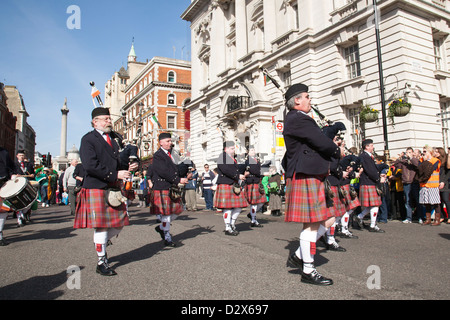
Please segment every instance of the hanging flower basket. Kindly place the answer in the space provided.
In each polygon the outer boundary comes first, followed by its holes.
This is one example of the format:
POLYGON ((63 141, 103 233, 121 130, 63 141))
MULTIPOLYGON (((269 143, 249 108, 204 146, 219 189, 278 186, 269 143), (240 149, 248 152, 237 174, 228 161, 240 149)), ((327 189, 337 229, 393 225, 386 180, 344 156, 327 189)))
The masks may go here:
POLYGON ((392 124, 394 124, 394 118, 395 116, 400 117, 406 116, 410 111, 411 107, 411 104, 409 103, 404 99, 398 99, 390 102, 388 106, 388 116, 392 124))
POLYGON ((360 121, 366 123, 374 122, 378 122, 378 115, 379 111, 369 107, 371 106, 367 105, 361 108, 360 115, 360 121))

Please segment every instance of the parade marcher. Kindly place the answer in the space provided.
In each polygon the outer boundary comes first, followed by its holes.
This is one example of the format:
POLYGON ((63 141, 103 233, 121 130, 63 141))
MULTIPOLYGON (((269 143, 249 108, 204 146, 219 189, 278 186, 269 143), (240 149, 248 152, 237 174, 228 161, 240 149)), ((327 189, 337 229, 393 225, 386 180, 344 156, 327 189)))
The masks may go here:
POLYGON ((367 229, 371 232, 377 232, 381 233, 385 232, 376 225, 379 207, 382 203, 380 193, 382 192, 377 190, 377 185, 385 182, 380 179, 380 174, 375 163, 373 154, 374 150, 373 140, 367 139, 362 142, 362 148, 363 150, 360 156, 360 159, 363 170, 360 176, 360 183, 359 200, 362 208, 362 212, 354 217, 358 225, 362 230, 364 229, 363 218, 370 212, 370 227, 367 229))
MULTIPOLYGON (((336 225, 339 224, 341 217, 347 212, 345 201, 346 203, 347 199, 344 194, 344 190, 342 186, 342 181, 348 178, 349 174, 348 168, 343 168, 339 162, 339 159, 333 158, 330 164, 330 174, 326 178, 326 179, 330 185, 330 188, 333 195, 333 205, 329 209, 331 217, 328 222, 330 226, 327 231, 323 236, 324 242, 327 250, 338 251, 346 251, 346 249, 342 247, 337 243, 335 239, 335 235, 336 225)), ((345 156, 342 152, 341 156, 342 158, 345 156)), ((336 140, 333 141, 337 142, 336 140)))
POLYGON ((272 216, 281 216, 282 203, 281 194, 281 186, 282 188, 281 179, 281 175, 277 171, 275 166, 271 166, 269 169, 270 176, 268 179, 269 206, 269 208, 272 216))
POLYGON ((352 168, 349 172, 349 176, 341 181, 341 185, 344 191, 346 212, 344 214, 341 218, 339 222, 340 229, 338 234, 341 237, 353 239, 359 239, 348 228, 350 216, 356 208, 360 206, 360 204, 357 191, 351 185, 351 181, 355 179, 359 179, 362 169, 360 166, 360 162, 358 157, 352 154, 345 156, 341 163, 342 168, 346 168, 350 167, 352 168))
MULTIPOLYGON (((34 180, 35 176, 35 172, 34 167, 32 163, 26 160, 25 151, 23 150, 19 150, 16 155, 16 160, 14 164, 15 170, 14 168, 14 173, 16 176, 20 176, 24 177, 28 180, 34 180)), ((26 221, 30 221, 31 214, 32 210, 30 205, 30 207, 24 210, 16 211, 17 221, 19 227, 25 225, 26 221)))
POLYGON ((152 174, 153 194, 150 210, 150 214, 154 214, 159 215, 161 222, 155 229, 160 235, 166 246, 175 247, 176 245, 172 240, 170 229, 171 222, 177 218, 183 211, 183 206, 181 196, 181 192, 176 192, 176 197, 172 196, 171 188, 177 188, 179 184, 188 184, 188 178, 180 178, 180 174, 177 166, 178 162, 172 148, 172 141, 170 133, 162 133, 158 136, 160 148, 155 152, 151 169, 152 174))
MULTIPOLYGON (((11 159, 7 150, 0 146, 0 188, 10 179, 15 170, 14 162, 11 159)), ((3 237, 3 229, 10 209, 3 205, 3 199, 0 198, 0 246, 5 246, 9 244, 3 237)))
POLYGON ((256 158, 256 154, 254 146, 250 146, 248 152, 248 156, 245 162, 246 171, 249 171, 245 181, 245 193, 247 200, 250 205, 250 213, 247 215, 251 221, 251 227, 264 227, 256 220, 256 214, 266 202, 266 197, 264 188, 261 183, 261 180, 264 176, 261 171, 261 165, 260 161, 256 158))
POLYGON ((235 143, 232 141, 225 141, 223 145, 224 152, 220 154, 217 160, 217 170, 218 174, 217 183, 217 187, 214 199, 214 206, 218 209, 222 209, 224 222, 225 222, 225 234, 235 236, 239 234, 235 227, 235 223, 239 215, 243 208, 249 206, 245 196, 245 190, 241 189, 240 182, 244 180, 246 173, 248 176, 248 170, 245 174, 241 174, 239 167, 234 157, 235 151, 235 143))
POLYGON ((285 221, 303 223, 303 229, 300 234, 300 245, 296 252, 289 257, 289 262, 301 269, 301 282, 319 285, 333 285, 333 280, 323 277, 316 269, 314 263, 314 256, 316 252, 316 242, 326 231, 327 227, 325 223, 330 217, 330 212, 327 207, 327 203, 325 191, 325 179, 328 174, 331 158, 340 158, 340 147, 324 134, 319 126, 308 114, 311 110, 311 99, 308 92, 308 87, 303 84, 294 84, 285 93, 286 108, 289 110, 285 118, 285 125, 283 133, 286 146, 286 153, 283 160, 286 178, 286 200, 285 221))
POLYGON ((93 238, 98 259, 96 272, 109 277, 117 274, 108 264, 106 249, 108 241, 113 237, 118 235, 124 226, 129 224, 129 219, 120 189, 123 180, 131 177, 131 171, 135 171, 138 167, 138 163, 121 163, 119 159, 119 146, 115 138, 117 134, 112 131, 112 122, 108 108, 98 107, 92 111, 92 125, 94 129, 82 137, 80 147, 80 157, 85 173, 81 189, 77 195, 76 215, 74 221, 74 228, 94 228, 93 238), (111 198, 112 194, 116 196, 111 198))

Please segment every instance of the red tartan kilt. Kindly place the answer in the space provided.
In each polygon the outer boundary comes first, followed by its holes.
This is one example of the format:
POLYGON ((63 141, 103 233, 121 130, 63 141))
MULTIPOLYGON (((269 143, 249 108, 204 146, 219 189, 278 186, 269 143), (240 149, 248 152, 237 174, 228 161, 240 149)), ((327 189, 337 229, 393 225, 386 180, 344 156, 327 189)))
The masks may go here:
POLYGON ((301 174, 294 174, 294 178, 288 178, 286 184, 286 200, 285 221, 288 222, 314 223, 315 222, 325 221, 332 216, 326 205, 324 180, 318 177, 301 174))
POLYGON ((170 215, 174 214, 178 215, 182 213, 184 209, 183 208, 182 199, 180 198, 174 201, 169 196, 169 190, 153 190, 153 195, 151 198, 150 214, 170 215))
POLYGON ((338 188, 340 187, 335 186, 331 186, 331 192, 332 190, 334 196, 333 199, 333 206, 327 209, 330 211, 330 215, 334 216, 335 217, 340 217, 346 213, 347 212, 344 200, 339 197, 338 188))
POLYGON ((360 206, 360 202, 358 197, 352 200, 350 193, 350 184, 345 184, 347 185, 343 185, 343 187, 346 192, 346 197, 347 201, 345 205, 346 207, 346 212, 347 212, 360 206))
POLYGON ((245 189, 241 191, 239 195, 236 195, 233 191, 233 186, 225 184, 218 184, 217 187, 214 198, 214 207, 223 209, 238 208, 243 208, 248 206, 248 202, 245 195, 245 189))
POLYGON ((371 185, 360 185, 359 198, 360 203, 362 207, 376 207, 381 205, 382 201, 381 202, 381 197, 377 194, 376 189, 376 187, 371 185))
POLYGON ((106 190, 96 189, 87 189, 83 188, 78 192, 77 197, 76 212, 74 222, 74 228, 119 228, 129 224, 129 220, 125 204, 123 204, 117 208, 110 207, 105 200, 105 196, 106 190))
POLYGON ((259 190, 259 184, 246 184, 245 187, 245 192, 246 198, 249 204, 253 205, 256 204, 268 202, 267 201, 265 193, 261 194, 259 190))

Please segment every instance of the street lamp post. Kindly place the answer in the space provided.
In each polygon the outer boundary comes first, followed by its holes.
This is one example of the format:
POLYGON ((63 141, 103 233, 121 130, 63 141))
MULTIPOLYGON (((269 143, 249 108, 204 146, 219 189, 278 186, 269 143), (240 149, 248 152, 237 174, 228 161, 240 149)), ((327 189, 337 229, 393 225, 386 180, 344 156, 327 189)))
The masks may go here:
POLYGON ((389 153, 388 138, 386 113, 385 100, 385 94, 383 74, 380 37, 379 26, 380 24, 376 0, 373 0, 374 13, 375 25, 375 29, 377 49, 378 67, 379 72, 380 90, 381 100, 382 122, 383 126, 384 148, 384 153, 386 160, 389 158, 389 153))

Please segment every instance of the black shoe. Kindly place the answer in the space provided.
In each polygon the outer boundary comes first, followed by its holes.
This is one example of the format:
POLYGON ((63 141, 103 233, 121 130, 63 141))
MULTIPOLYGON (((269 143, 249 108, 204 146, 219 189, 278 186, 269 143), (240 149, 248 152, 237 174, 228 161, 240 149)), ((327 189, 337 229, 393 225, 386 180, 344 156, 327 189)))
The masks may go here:
POLYGON ((249 214, 248 212, 247 216, 251 221, 252 219, 250 212, 249 214))
POLYGON ((369 227, 368 230, 370 232, 385 233, 385 231, 381 229, 377 226, 373 227, 369 227))
POLYGON ((327 286, 333 284, 333 280, 323 277, 318 271, 314 269, 314 271, 308 274, 306 274, 302 272, 301 281, 302 282, 317 285, 327 286))
POLYGON ((224 233, 225 231, 225 235, 232 236, 236 236, 240 233, 236 230, 225 230, 224 233))
POLYGON ((164 231, 160 229, 160 226, 159 225, 155 227, 155 231, 159 233, 163 241, 164 239, 165 241, 164 231))
POLYGON ((261 223, 255 222, 253 223, 251 223, 251 227, 261 228, 264 226, 260 224, 261 223))
POLYGON ((102 262, 101 264, 97 264, 96 272, 104 276, 113 276, 118 274, 112 269, 110 267, 106 262, 102 262))
POLYGON ((165 246, 172 247, 176 247, 176 243, 175 243, 171 241, 165 240, 164 242, 165 246))
POLYGON ((334 242, 331 244, 326 243, 325 245, 327 250, 333 251, 344 252, 346 251, 346 249, 340 246, 339 245, 337 242, 334 242))
POLYGON ((288 259, 288 263, 289 263, 293 266, 302 269, 303 267, 303 260, 297 257, 295 253, 294 253, 290 255, 288 259))

